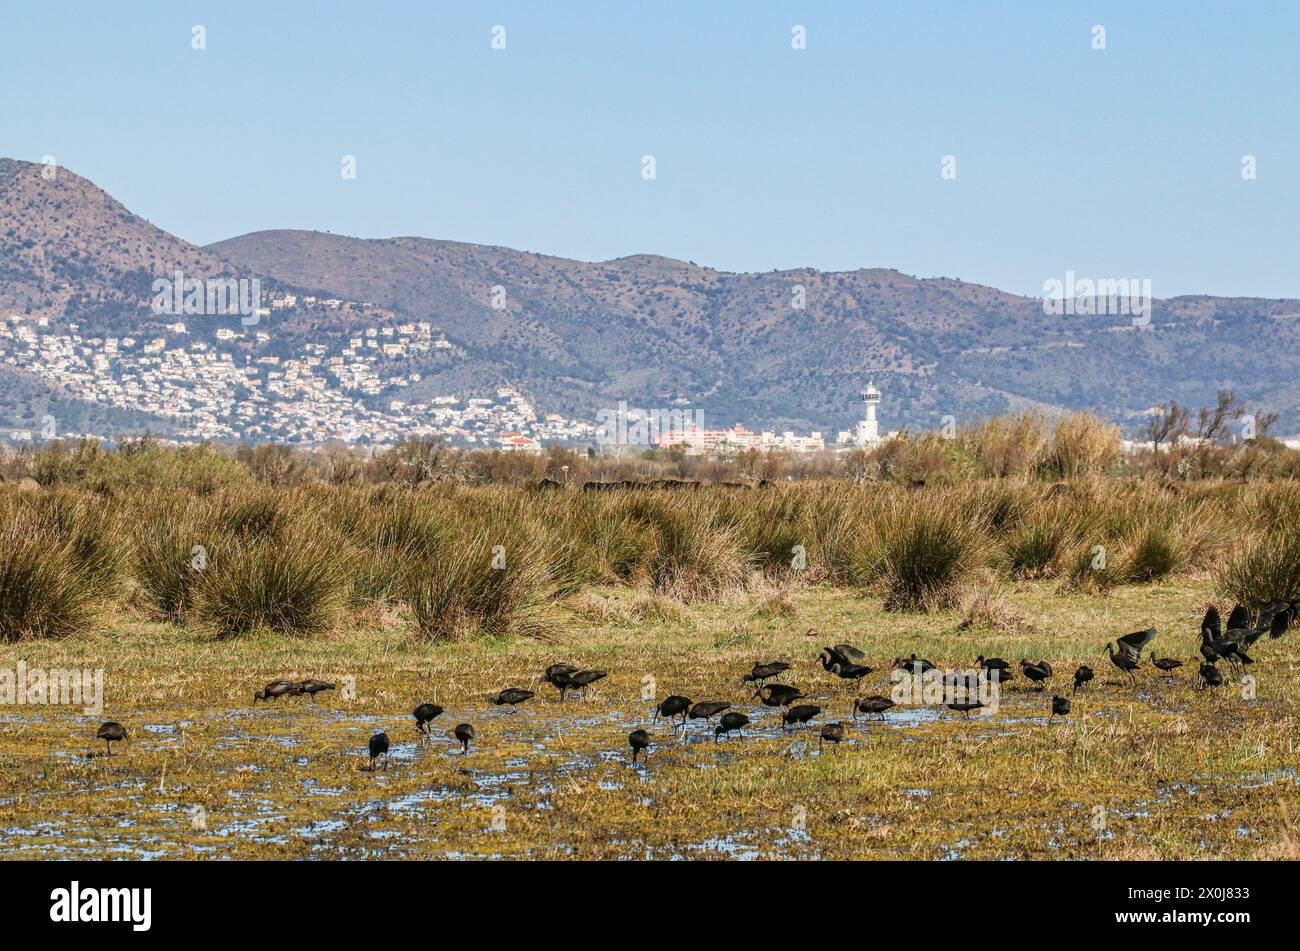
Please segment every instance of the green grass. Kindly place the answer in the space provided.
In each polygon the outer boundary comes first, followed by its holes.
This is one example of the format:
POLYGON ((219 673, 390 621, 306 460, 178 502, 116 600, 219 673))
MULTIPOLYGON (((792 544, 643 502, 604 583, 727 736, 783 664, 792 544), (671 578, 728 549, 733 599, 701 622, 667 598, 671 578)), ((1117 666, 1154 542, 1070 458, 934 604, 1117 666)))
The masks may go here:
POLYGON ((1193 660, 1200 609, 1212 592, 1210 580, 1116 587, 1106 599, 1059 593, 1052 581, 1018 583, 1000 595, 1028 622, 1014 630, 960 629, 960 612, 887 613, 879 600, 829 586, 789 589, 790 611, 759 610, 771 591, 658 610, 643 592, 619 587, 584 590, 563 601, 561 622, 548 642, 514 636, 430 641, 413 636, 410 616, 388 629, 346 629, 326 638, 294 640, 261 631, 215 643, 197 629, 119 619, 69 639, 0 647, 0 666, 105 666, 107 702, 103 716, 126 723, 133 739, 112 757, 87 757, 99 719, 64 707, 4 709, 11 721, 0 739, 0 846, 9 857, 162 855, 169 858, 716 857, 1124 859, 1295 858, 1300 808, 1294 737, 1300 650, 1294 632, 1257 650, 1255 698, 1234 687, 1198 692, 1187 672, 1166 680, 1144 668, 1136 690, 1120 683, 1098 651, 1118 634, 1154 624, 1158 653, 1193 660), (998 714, 964 721, 956 715, 853 725, 848 743, 818 756, 814 735, 764 733, 715 745, 698 722, 684 744, 659 724, 644 773, 627 766, 626 733, 650 722, 647 677, 658 692, 729 701, 752 715, 758 710, 738 678, 756 659, 795 662, 792 678, 836 719, 846 719, 850 691, 813 661, 822 645, 842 640, 857 644, 878 668, 862 691, 882 692, 889 659, 914 652, 943 666, 970 665, 977 653, 1051 659, 1058 674, 1042 695, 1014 681, 998 714), (315 707, 297 700, 252 708, 251 691, 277 676, 320 676, 341 684, 315 707), (557 659, 610 672, 586 697, 560 704, 539 673, 557 659), (1097 682, 1077 695, 1072 716, 1051 726, 1043 719, 1051 692, 1064 692, 1078 662, 1098 670, 1097 682), (379 727, 388 730, 398 753, 390 770, 365 772, 364 742, 379 727), (420 748, 409 711, 426 700, 446 705, 430 744, 420 748), (535 688, 539 695, 513 716, 485 703, 487 695, 506 686, 535 688), (466 759, 452 753, 447 731, 461 719, 475 723, 480 738, 466 759), (504 808, 505 831, 493 831, 494 805, 504 808), (194 829, 191 812, 203 808, 208 828, 194 829), (1093 824, 1099 808, 1107 821, 1100 834, 1093 824))

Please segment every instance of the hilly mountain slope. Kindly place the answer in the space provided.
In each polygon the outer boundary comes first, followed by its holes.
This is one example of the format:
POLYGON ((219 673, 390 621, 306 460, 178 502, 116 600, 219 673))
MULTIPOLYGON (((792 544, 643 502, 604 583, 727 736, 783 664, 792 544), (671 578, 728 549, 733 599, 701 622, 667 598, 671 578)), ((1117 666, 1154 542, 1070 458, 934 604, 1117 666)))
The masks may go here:
POLYGON ((888 425, 936 426, 949 414, 960 422, 999 411, 1093 409, 1134 429, 1147 408, 1171 398, 1197 406, 1212 401, 1216 387, 1233 386, 1252 407, 1281 411, 1283 431, 1300 428, 1300 403, 1295 394, 1300 302, 1196 297, 1156 301, 1149 327, 1136 327, 1129 316, 1045 315, 1041 302, 953 279, 917 279, 889 269, 828 273, 807 270, 735 275, 651 255, 587 263, 505 249, 416 238, 365 240, 309 232, 273 230, 215 243, 210 250, 239 265, 297 285, 375 302, 403 314, 435 321, 482 360, 568 411, 588 412, 624 398, 634 405, 665 406, 675 398, 689 399, 718 424, 839 428, 857 418, 857 393, 869 377, 884 389, 882 415, 888 425), (491 307, 494 287, 504 306, 491 307))
POLYGON ((207 416, 202 432, 256 438, 276 432, 317 439, 363 415, 388 413, 393 403, 423 405, 444 394, 472 396, 511 386, 521 389, 539 411, 588 421, 622 401, 644 408, 700 408, 709 424, 833 432, 859 418, 858 393, 869 378, 883 389, 882 421, 886 427, 937 427, 947 415, 961 423, 1007 409, 1092 409, 1135 429, 1146 409, 1171 397, 1195 406, 1210 402, 1217 387, 1234 387, 1252 409, 1279 411, 1281 434, 1300 431, 1299 301, 1196 297, 1156 301, 1149 327, 1135 328, 1128 316, 1048 316, 1039 301, 952 279, 919 279, 886 269, 733 274, 649 254, 589 263, 502 248, 410 237, 368 240, 305 231, 266 231, 198 248, 140 219, 90 182, 61 168, 51 181, 40 165, 0 159, 0 322, 25 328, 0 363, 0 426, 30 426, 53 401, 62 407, 61 431, 75 430, 79 415, 103 425, 193 428, 200 408, 207 416), (277 307, 253 328, 229 318, 194 318, 179 333, 150 308, 152 282, 178 270, 191 277, 258 279, 277 307), (418 323, 430 345, 382 356, 369 383, 320 372, 370 327, 418 323), (306 420, 330 403, 333 430, 306 420), (113 359, 112 345, 131 350, 131 365, 113 359), (301 383, 290 401, 285 379, 301 383))

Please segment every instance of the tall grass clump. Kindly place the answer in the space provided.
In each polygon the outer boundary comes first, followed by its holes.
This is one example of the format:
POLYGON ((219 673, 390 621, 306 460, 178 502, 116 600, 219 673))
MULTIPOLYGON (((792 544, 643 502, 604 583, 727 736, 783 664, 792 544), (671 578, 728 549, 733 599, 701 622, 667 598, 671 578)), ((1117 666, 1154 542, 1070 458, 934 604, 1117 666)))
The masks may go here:
POLYGON ((753 557, 745 550, 742 531, 738 525, 724 519, 710 501, 698 498, 647 499, 644 510, 657 531, 659 543, 649 572, 657 592, 685 603, 715 600, 726 592, 743 586, 753 557))
POLYGON ((440 500, 409 490, 389 490, 335 493, 327 506, 328 518, 347 540, 345 555, 349 585, 349 600, 353 605, 396 601, 402 597, 408 574, 437 552, 448 531, 451 518, 440 500))
POLYGON ((1067 550, 1078 543, 1081 532, 1081 520, 1069 504, 1049 502, 1039 505, 1011 529, 1004 543, 1004 557, 1008 568, 1014 577, 1029 579, 1051 577, 1060 571, 1062 557, 1067 550))
POLYGON ((1254 605, 1276 598, 1294 600, 1300 597, 1300 521, 1291 520, 1278 522, 1250 540, 1226 560, 1216 578, 1217 588, 1227 599, 1249 605, 1254 605))
POLYGON ((1075 413, 1058 420, 1054 430, 1051 448, 1046 460, 1047 468, 1065 479, 1074 479, 1101 476, 1112 470, 1121 459, 1122 439, 1119 427, 1103 422, 1090 413, 1075 413))
POLYGON ((875 544, 865 547, 864 554, 872 563, 861 571, 862 576, 877 575, 885 609, 927 611, 953 608, 959 604, 969 581, 989 563, 990 545, 986 520, 977 513, 964 512, 954 506, 939 506, 919 496, 891 499, 880 513, 875 526, 875 544))
POLYGON ((654 524, 638 510, 621 500, 601 494, 585 494, 561 509, 552 518, 552 530, 566 540, 564 572, 573 583, 599 585, 649 583, 650 567, 658 553, 659 541, 654 524))
POLYGON ((406 597, 421 636, 430 639, 455 639, 468 637, 514 635, 543 638, 553 634, 557 620, 556 600, 559 590, 559 558, 554 548, 517 530, 509 534, 459 526, 406 581, 406 597))
POLYGON ((108 602, 120 593, 128 558, 129 541, 120 533, 118 511, 95 500, 80 497, 70 492, 52 491, 35 496, 32 513, 42 528, 65 544, 76 569, 93 588, 96 599, 108 602))
POLYGON ((60 538, 31 511, 8 512, 0 529, 0 641, 10 642, 41 638, 63 638, 81 632, 95 620, 106 594, 98 579, 86 567, 71 541, 60 538))
POLYGON ((1123 580, 1127 583, 1148 583, 1158 581, 1180 572, 1188 565, 1189 548, 1179 519, 1168 514, 1153 514, 1135 523, 1128 531, 1128 544, 1121 570, 1123 580))
POLYGON ((977 425, 961 432, 961 438, 975 459, 981 475, 988 478, 1022 478, 1032 476, 1042 463, 1049 444, 1049 435, 1045 420, 1040 414, 1022 413, 1014 415, 992 417, 977 425))
POLYGON ((339 558, 337 540, 324 533, 302 530, 276 538, 226 536, 213 547, 195 590, 193 616, 221 639, 232 638, 263 630, 299 638, 328 632, 337 625, 347 586, 339 558))
POLYGON ((180 497, 152 503, 152 511, 138 520, 134 533, 133 574, 146 610, 157 619, 183 623, 193 606, 195 589, 202 576, 213 540, 207 506, 192 499, 180 497))

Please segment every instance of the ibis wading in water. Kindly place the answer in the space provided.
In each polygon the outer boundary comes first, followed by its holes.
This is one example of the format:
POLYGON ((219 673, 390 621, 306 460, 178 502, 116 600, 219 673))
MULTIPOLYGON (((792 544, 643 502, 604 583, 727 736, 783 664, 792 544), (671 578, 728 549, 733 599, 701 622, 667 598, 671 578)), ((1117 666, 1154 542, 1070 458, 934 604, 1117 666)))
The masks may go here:
POLYGON ((445 708, 429 702, 416 707, 413 712, 413 716, 417 724, 417 730, 426 736, 429 732, 431 721, 443 713, 445 708))
POLYGON ((475 731, 472 725, 468 723, 461 723, 454 728, 453 734, 456 740, 461 743, 463 754, 467 754, 470 743, 475 738, 475 731))
POLYGON ((369 751, 370 762, 369 769, 374 772, 376 761, 378 757, 383 756, 385 761, 385 767, 387 767, 388 761, 388 755, 390 747, 390 741, 387 733, 381 731, 370 738, 368 747, 369 751))
POLYGON ((821 729, 819 736, 819 748, 820 750, 825 742, 829 742, 833 744, 838 744, 844 740, 846 733, 843 722, 824 723, 821 729))
POLYGON ((1068 716, 1071 710, 1071 703, 1069 699, 1054 695, 1051 699, 1051 712, 1049 719, 1059 716, 1068 716))
POLYGON ((786 707, 795 701, 804 697, 802 691, 795 687, 783 684, 765 684, 759 689, 758 697, 763 706, 776 707, 786 707))
POLYGON ((821 712, 821 707, 814 705, 800 705, 789 708, 783 715, 783 727, 798 724, 806 724, 821 712))
POLYGON ((119 723, 115 721, 109 721, 102 724, 99 728, 96 735, 97 739, 103 739, 106 743, 107 755, 111 757, 111 743, 122 741, 127 738, 127 730, 119 723))
POLYGON ((489 701, 496 706, 508 705, 512 712, 517 712, 517 705, 531 699, 534 695, 533 691, 517 688, 506 688, 489 701))
POLYGON ((1021 659, 1019 663, 1022 674, 1035 684, 1036 691, 1042 691, 1045 686, 1044 682, 1052 677, 1053 672, 1049 663, 1043 660, 1032 662, 1026 659, 1021 659))
POLYGON ((647 731, 643 729, 638 729, 629 733, 628 740, 632 753, 632 762, 636 764, 638 755, 641 751, 646 750, 650 744, 650 737, 647 731))
POLYGON ((743 728, 751 723, 750 718, 743 714, 736 712, 728 712, 723 714, 719 724, 715 729, 715 743, 720 741, 721 736, 730 732, 737 731, 743 739, 743 728))
POLYGON ((731 704, 719 701, 703 701, 692 706, 688 713, 690 719, 705 719, 707 723, 713 716, 731 708, 731 704))
POLYGON ((692 699, 679 695, 671 695, 657 705, 653 722, 656 722, 661 715, 666 719, 670 720, 678 716, 682 717, 682 727, 686 724, 687 712, 692 705, 692 699))
POLYGON ((878 695, 874 695, 858 699, 854 705, 854 719, 859 712, 871 715, 878 715, 882 721, 887 711, 896 705, 894 701, 889 698, 878 695))
POLYGON ((1076 692, 1079 687, 1093 680, 1095 675, 1093 670, 1088 665, 1080 665, 1076 670, 1074 674, 1074 684, 1072 692, 1076 692))

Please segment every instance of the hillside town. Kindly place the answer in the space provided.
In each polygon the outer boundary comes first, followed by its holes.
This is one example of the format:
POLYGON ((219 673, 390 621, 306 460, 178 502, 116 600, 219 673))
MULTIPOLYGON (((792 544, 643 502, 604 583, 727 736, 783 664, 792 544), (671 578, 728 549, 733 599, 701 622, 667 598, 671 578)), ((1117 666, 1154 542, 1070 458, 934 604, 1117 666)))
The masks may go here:
MULTIPOLYGON (((87 404, 148 414, 171 423, 178 441, 234 440, 311 445, 333 440, 379 448, 410 438, 439 437, 458 447, 537 453, 547 444, 587 445, 609 453, 628 448, 676 448, 692 456, 753 450, 816 453, 828 448, 821 433, 753 432, 739 425, 723 429, 706 428, 698 411, 690 423, 633 440, 606 431, 599 420, 570 419, 556 412, 540 412, 530 398, 506 383, 475 393, 407 396, 423 379, 412 367, 440 354, 455 360, 464 353, 428 321, 404 321, 369 305, 285 294, 270 297, 254 321, 209 329, 181 316, 137 336, 82 333, 78 322, 55 327, 48 318, 10 314, 0 322, 0 363, 34 374, 87 404), (277 313, 301 308, 349 311, 374 322, 336 342, 299 342, 291 353, 273 349, 269 327, 277 313)), ((106 438, 110 433, 76 433, 52 420, 44 428, 0 430, 10 443, 79 435, 106 438)), ((868 403, 871 430, 839 434, 835 446, 864 445, 875 442, 874 404, 868 403)))
MULTIPOLYGON (((370 326, 336 344, 303 342, 292 355, 269 353, 270 334, 261 325, 222 327, 205 339, 182 319, 165 325, 163 332, 129 336, 83 335, 75 322, 60 332, 45 318, 29 319, 12 314, 0 323, 0 362, 33 373, 86 403, 146 413, 171 421, 184 442, 211 439, 313 444, 329 440, 381 445, 433 435, 472 448, 537 451, 544 441, 574 442, 592 438, 594 425, 538 412, 526 397, 504 384, 473 395, 444 394, 426 398, 403 398, 404 391, 420 382, 421 373, 404 368, 408 362, 441 350, 451 354, 457 348, 427 322, 399 322, 370 326)), ((292 296, 272 299, 261 315, 300 304, 292 296)), ((11 441, 24 442, 41 434, 19 429, 7 433, 11 441)), ((303 304, 343 307, 343 301, 304 299, 303 304)))

